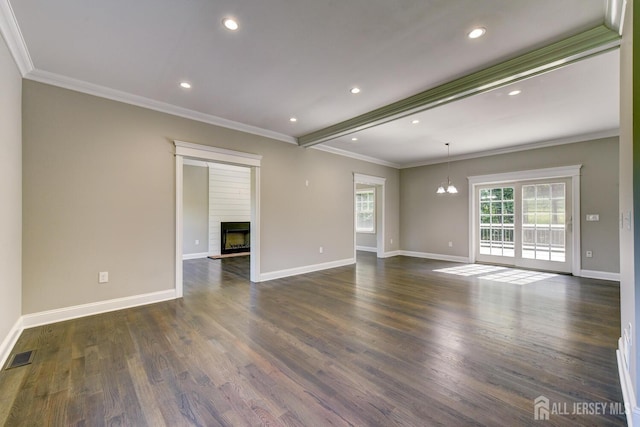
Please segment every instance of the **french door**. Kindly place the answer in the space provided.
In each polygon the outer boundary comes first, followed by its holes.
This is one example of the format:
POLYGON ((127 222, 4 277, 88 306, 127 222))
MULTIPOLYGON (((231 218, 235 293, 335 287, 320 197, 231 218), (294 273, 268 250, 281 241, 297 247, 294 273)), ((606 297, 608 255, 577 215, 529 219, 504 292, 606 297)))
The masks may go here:
POLYGON ((572 220, 571 179, 553 179, 547 180, 506 183, 476 187, 476 217, 477 221, 476 252, 476 260, 486 262, 560 272, 572 272, 572 266, 572 220))

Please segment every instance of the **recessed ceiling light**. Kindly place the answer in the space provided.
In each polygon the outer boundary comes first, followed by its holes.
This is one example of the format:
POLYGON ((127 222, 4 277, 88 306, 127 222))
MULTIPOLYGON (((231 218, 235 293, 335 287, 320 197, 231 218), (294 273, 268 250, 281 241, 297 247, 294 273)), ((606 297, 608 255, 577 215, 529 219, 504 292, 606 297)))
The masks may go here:
POLYGON ((353 142, 358 141, 358 138, 357 137, 353 137, 352 139, 351 137, 351 141, 355 141, 353 142))
POLYGON ((226 18, 222 20, 224 26, 229 30, 234 31, 238 29, 239 27, 238 22, 231 18, 226 18))
POLYGON ((296 117, 292 117, 288 120, 291 122, 297 122, 297 118, 296 117))
POLYGON ((468 35, 469 38, 474 39, 478 38, 486 34, 486 29, 482 27, 478 27, 469 32, 468 35))
POLYGON ((414 124, 419 124, 420 122, 419 120, 415 119, 414 121, 413 119, 411 123, 414 124))
POLYGON ((193 86, 188 82, 184 81, 180 83, 180 86, 185 89, 189 89, 193 86))
POLYGON ((508 93, 509 96, 513 96, 517 95, 521 93, 521 90, 513 90, 508 93))
POLYGON ((360 88, 356 87, 354 87, 350 89, 350 93, 355 94, 357 94, 361 92, 360 88))

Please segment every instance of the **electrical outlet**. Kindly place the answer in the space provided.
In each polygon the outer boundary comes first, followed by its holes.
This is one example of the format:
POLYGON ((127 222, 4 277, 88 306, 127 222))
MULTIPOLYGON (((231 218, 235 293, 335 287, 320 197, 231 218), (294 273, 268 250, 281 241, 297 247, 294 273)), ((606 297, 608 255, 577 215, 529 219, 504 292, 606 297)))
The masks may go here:
POLYGON ((451 241, 449 241, 448 244, 449 247, 453 247, 453 242, 451 241))
POLYGON ((199 245, 200 241, 199 240, 195 240, 195 245, 199 245))
POLYGON ((593 256, 593 252, 589 250, 587 251, 586 252, 586 257, 588 258, 592 258, 593 256))
POLYGON ((108 283, 109 279, 109 273, 107 272, 99 272, 99 283, 108 283))
POLYGON ((324 250, 323 246, 320 246, 319 248, 319 252, 321 255, 324 251, 324 250))
POLYGON ((390 240, 390 244, 393 244, 393 240, 392 237, 390 240))

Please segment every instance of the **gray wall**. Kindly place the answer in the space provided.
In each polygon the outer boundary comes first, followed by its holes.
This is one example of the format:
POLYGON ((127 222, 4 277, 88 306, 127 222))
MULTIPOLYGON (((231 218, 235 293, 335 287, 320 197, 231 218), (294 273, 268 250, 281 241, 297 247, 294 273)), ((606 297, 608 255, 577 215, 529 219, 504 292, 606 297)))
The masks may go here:
POLYGON ((581 189, 581 214, 583 221, 585 213, 599 213, 600 222, 582 222, 582 269, 609 272, 619 272, 618 207, 618 138, 603 139, 481 158, 451 162, 451 179, 460 192, 456 195, 437 195, 435 190, 447 173, 446 164, 432 165, 401 170, 400 217, 402 250, 465 257, 469 257, 469 213, 468 176, 582 164, 581 189), (594 258, 583 257, 586 249, 593 250, 594 258), (453 248, 448 246, 449 241, 453 241, 453 248))
POLYGON ((3 39, 0 36, 0 82, 2 95, 0 97, 0 249, 0 317, 0 343, 2 343, 21 315, 21 268, 22 192, 21 99, 22 81, 21 76, 3 39))
POLYGON ((208 226, 209 220, 208 216, 209 206, 208 186, 209 176, 209 172, 207 167, 184 165, 183 172, 183 254, 208 253, 208 226))
POLYGON ((301 148, 290 144, 165 114, 31 81, 25 81, 23 86, 24 204, 24 251, 23 300, 24 314, 174 288, 175 224, 175 176, 174 139, 262 155, 261 180, 261 273, 353 258, 353 172, 387 178, 386 219, 387 240, 386 251, 398 250, 399 172, 394 169, 338 156, 318 150, 301 148), (110 271, 110 283, 97 284, 98 271, 110 271), (324 254, 319 253, 318 246, 324 246, 324 254))
MULTIPOLYGON (((624 31, 621 48, 621 79, 621 97, 620 156, 619 160, 620 168, 620 198, 619 205, 620 213, 626 215, 635 211, 635 216, 640 213, 633 205, 640 202, 640 195, 634 195, 634 185, 636 193, 640 185, 637 169, 634 175, 634 165, 640 161, 634 159, 634 141, 639 143, 635 146, 640 148, 640 116, 637 112, 634 119, 633 108, 640 108, 638 104, 634 105, 634 99, 640 100, 640 81, 633 79, 633 62, 640 67, 640 39, 636 33, 635 48, 632 40, 634 33, 634 23, 640 14, 640 9, 629 0, 625 16, 624 31)), ((629 374, 632 381, 636 398, 640 398, 638 391, 638 359, 640 355, 637 350, 640 335, 637 325, 637 315, 640 311, 637 300, 640 296, 638 290, 638 276, 635 270, 635 255, 640 255, 640 251, 635 251, 635 240, 640 232, 632 221, 629 229, 626 222, 619 231, 621 260, 620 269, 621 330, 628 329, 628 325, 632 324, 632 344, 630 348, 629 374)))

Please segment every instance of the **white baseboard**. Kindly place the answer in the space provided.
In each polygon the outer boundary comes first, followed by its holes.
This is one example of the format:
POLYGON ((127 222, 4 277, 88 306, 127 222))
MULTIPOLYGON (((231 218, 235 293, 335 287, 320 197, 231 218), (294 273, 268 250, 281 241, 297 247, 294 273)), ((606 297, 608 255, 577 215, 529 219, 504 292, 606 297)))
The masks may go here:
POLYGON ((588 270, 580 270, 580 277, 596 279, 614 281, 620 281, 620 273, 615 273, 598 271, 588 270))
POLYGON ((0 369, 3 369, 7 360, 13 349, 23 330, 23 320, 21 316, 16 322, 0 345, 0 369))
POLYGON ((185 254, 184 253, 182 259, 185 260, 198 259, 207 258, 209 255, 208 251, 203 253, 199 253, 185 254))
POLYGON ((640 425, 640 409, 636 404, 635 394, 634 392, 632 380, 629 372, 623 359, 624 349, 623 338, 621 337, 618 341, 619 348, 616 351, 619 376, 624 403, 627 422, 627 426, 631 427, 640 425))
POLYGON ((388 258, 396 256, 402 255, 402 251, 398 250, 394 251, 385 252, 383 255, 383 258, 388 258))
POLYGON ((24 315, 22 317, 22 322, 23 328, 28 328, 83 317, 107 312, 175 299, 176 295, 175 289, 168 290, 133 296, 114 299, 92 303, 62 308, 24 315))
MULTIPOLYGON (((356 246, 356 250, 359 251, 363 251, 368 252, 377 253, 377 249, 378 248, 374 247, 356 246)), ((401 255, 401 251, 397 250, 395 251, 386 252, 385 251, 381 258, 387 258, 395 256, 401 255)))
POLYGON ((399 254, 400 255, 419 258, 431 259, 436 260, 456 262, 465 263, 469 263, 470 261, 468 257, 464 257, 448 255, 428 253, 401 250, 399 254))
POLYGON ((353 264, 356 262, 354 258, 349 258, 330 262, 293 268, 265 273, 260 274, 260 281, 267 281, 287 277, 319 271, 353 264))

